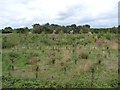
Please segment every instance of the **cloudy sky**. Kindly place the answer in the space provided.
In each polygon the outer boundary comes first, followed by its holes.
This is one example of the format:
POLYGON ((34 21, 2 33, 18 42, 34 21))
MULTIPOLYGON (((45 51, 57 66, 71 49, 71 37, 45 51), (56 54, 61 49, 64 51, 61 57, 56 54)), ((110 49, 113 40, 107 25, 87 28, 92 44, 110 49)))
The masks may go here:
POLYGON ((120 0, 0 0, 0 29, 5 27, 10 26, 14 28, 24 27, 26 26, 30 28, 31 26, 32 25, 36 23, 44 24, 48 22, 51 24, 51 23, 63 25, 77 24, 78 25, 90 24, 92 28, 93 27, 110 27, 117 26, 118 24, 118 1, 120 0))

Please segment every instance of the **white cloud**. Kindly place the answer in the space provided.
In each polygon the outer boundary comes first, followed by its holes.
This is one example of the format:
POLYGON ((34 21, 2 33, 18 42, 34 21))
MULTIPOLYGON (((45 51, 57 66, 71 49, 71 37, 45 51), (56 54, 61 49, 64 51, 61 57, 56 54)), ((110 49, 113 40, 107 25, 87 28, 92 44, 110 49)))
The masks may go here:
POLYGON ((89 23, 94 27, 99 27, 103 26, 108 27, 110 26, 111 27, 115 25, 117 26, 117 21, 116 21, 118 16, 117 15, 117 4, 119 0, 80 0, 0 0, 0 12, 1 10, 0 17, 0 28, 3 28, 7 26, 16 27, 26 26, 30 27, 33 23, 38 23, 42 24, 48 22, 52 23, 65 24, 63 25, 75 23, 76 24, 82 24, 89 23), (97 24, 98 23, 100 24, 97 24))

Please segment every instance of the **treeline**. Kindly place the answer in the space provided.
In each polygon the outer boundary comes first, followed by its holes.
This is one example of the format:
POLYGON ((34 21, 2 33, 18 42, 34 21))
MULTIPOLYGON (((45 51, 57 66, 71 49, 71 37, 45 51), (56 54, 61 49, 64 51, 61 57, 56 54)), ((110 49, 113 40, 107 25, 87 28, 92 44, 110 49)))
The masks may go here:
POLYGON ((77 26, 76 24, 69 25, 67 26, 63 26, 56 24, 51 24, 47 23, 42 25, 38 24, 33 24, 32 27, 34 28, 29 29, 28 27, 20 28, 13 29, 10 27, 6 27, 0 31, 0 32, 5 33, 15 33, 13 32, 20 33, 28 33, 28 32, 41 34, 42 33, 49 34, 53 33, 57 34, 62 33, 69 33, 67 34, 74 33, 72 34, 86 33, 90 32, 95 33, 103 32, 104 33, 108 32, 113 33, 118 33, 118 29, 117 27, 109 28, 90 28, 90 25, 86 24, 87 25, 81 25, 77 26))

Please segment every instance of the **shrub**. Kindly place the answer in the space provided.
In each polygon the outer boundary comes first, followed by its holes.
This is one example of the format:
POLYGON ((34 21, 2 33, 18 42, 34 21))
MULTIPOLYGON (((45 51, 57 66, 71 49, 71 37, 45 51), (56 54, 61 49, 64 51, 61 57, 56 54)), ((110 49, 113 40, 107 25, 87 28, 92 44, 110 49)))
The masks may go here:
POLYGON ((4 27, 6 28, 2 29, 2 33, 13 33, 15 31, 10 27, 4 27))
POLYGON ((105 36, 107 40, 110 40, 111 38, 111 34, 109 33, 108 32, 105 36))
POLYGON ((16 42, 10 41, 4 42, 6 41, 2 41, 2 48, 10 48, 15 46, 16 44, 16 42))
POLYGON ((84 52, 82 52, 79 56, 80 59, 88 59, 89 56, 88 53, 84 52))
POLYGON ((7 36, 3 37, 2 42, 2 48, 10 48, 16 46, 18 44, 18 40, 14 35, 12 36, 7 36))
POLYGON ((11 58, 17 58, 18 56, 19 55, 15 52, 10 52, 9 55, 11 58))

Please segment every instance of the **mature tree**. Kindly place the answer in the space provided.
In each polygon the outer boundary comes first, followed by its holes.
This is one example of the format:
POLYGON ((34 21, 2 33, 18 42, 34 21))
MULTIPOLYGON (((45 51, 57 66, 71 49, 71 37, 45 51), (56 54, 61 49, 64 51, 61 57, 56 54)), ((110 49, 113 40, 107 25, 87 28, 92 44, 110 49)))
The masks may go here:
POLYGON ((40 24, 34 24, 32 25, 33 27, 33 31, 34 33, 38 33, 38 34, 42 33, 42 29, 40 24))
POLYGON ((48 23, 46 23, 45 26, 50 26, 50 24, 48 23))
POLYGON ((87 25, 83 25, 83 27, 90 28, 90 25, 86 24, 87 25))
POLYGON ((50 33, 48 34, 53 33, 53 29, 52 26, 48 23, 47 23, 43 25, 42 24, 43 30, 45 33, 50 33))
POLYGON ((88 33, 90 30, 90 25, 86 25, 88 24, 84 25, 83 24, 82 30, 83 28, 83 33, 88 33))
POLYGON ((3 29, 5 29, 8 30, 6 29, 12 30, 12 28, 10 27, 6 27, 3 29))
POLYGON ((116 26, 113 27, 109 29, 110 31, 108 32, 113 33, 118 33, 118 28, 120 30, 120 28, 114 27, 116 26))
POLYGON ((13 33, 13 29, 10 27, 4 27, 6 28, 2 29, 2 33, 13 33))
POLYGON ((24 33, 22 34, 28 33, 29 30, 28 27, 23 27, 25 28, 19 28, 15 29, 17 33, 24 33))
POLYGON ((76 28, 76 24, 73 24, 70 26, 76 28))
POLYGON ((52 31, 56 34, 60 33, 63 27, 57 24, 51 24, 51 26, 50 26, 52 31))

